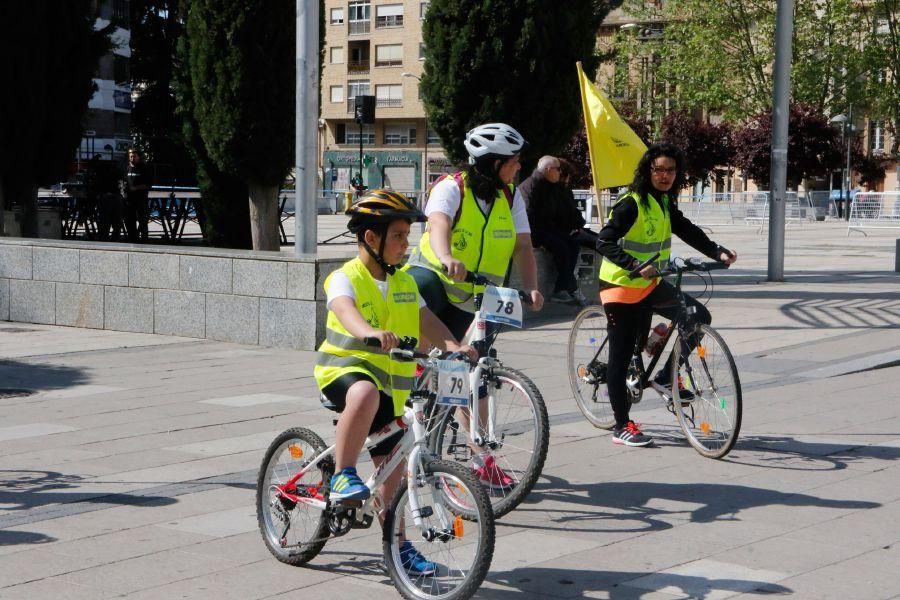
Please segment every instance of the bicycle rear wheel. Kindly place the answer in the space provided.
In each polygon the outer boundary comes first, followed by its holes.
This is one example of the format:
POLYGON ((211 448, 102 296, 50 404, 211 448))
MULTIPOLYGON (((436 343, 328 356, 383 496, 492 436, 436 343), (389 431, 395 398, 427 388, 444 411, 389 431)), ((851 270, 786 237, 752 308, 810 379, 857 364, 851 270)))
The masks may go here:
POLYGON ((576 317, 571 329, 568 342, 567 365, 570 385, 578 407, 589 422, 597 428, 610 429, 615 426, 615 418, 609 399, 606 383, 606 374, 609 350, 606 316, 602 306, 589 306, 581 311, 576 317))
POLYGON ((415 491, 418 510, 424 521, 424 529, 430 539, 424 538, 422 529, 415 525, 407 486, 401 487, 393 499, 384 524, 384 552, 386 567, 395 586, 405 598, 413 600, 435 599, 458 600, 470 598, 479 588, 489 568, 493 554, 495 537, 494 516, 486 493, 470 471, 457 463, 438 460, 426 464, 422 470, 422 485, 416 486, 415 491), (403 540, 409 540, 425 560, 435 564, 436 570, 427 574, 413 571, 403 560, 399 551, 403 540), (470 520, 463 520, 456 510, 461 503, 471 508, 470 520))
POLYGON ((673 352, 673 383, 673 403, 672 407, 689 442, 701 455, 712 458, 722 458, 732 449, 738 438, 742 415, 742 396, 738 372, 733 357, 721 336, 708 325, 700 324, 697 329, 702 341, 688 354, 687 346, 679 334, 673 352))
MULTIPOLYGON (((549 421, 542 395, 533 382, 520 372, 504 366, 493 368, 486 382, 488 393, 494 400, 494 439, 499 443, 478 459, 482 464, 471 465, 488 494, 496 517, 501 517, 517 507, 533 488, 543 468, 549 443, 549 421)), ((475 457, 469 443, 469 410, 438 410, 439 420, 429 441, 430 450, 441 458, 468 465, 475 457)), ((488 438, 487 418, 479 432, 482 437, 488 438)))
MULTIPOLYGON (((258 477, 256 500, 258 524, 261 535, 268 549, 279 561, 295 566, 305 564, 320 552, 328 539, 329 533, 324 511, 303 503, 290 500, 280 491, 288 481, 313 459, 326 450, 327 446, 317 434, 305 428, 292 428, 282 433, 273 440, 266 453, 258 477)), ((324 500, 334 468, 333 461, 329 457, 298 480, 289 492, 295 496, 308 497, 324 500)))

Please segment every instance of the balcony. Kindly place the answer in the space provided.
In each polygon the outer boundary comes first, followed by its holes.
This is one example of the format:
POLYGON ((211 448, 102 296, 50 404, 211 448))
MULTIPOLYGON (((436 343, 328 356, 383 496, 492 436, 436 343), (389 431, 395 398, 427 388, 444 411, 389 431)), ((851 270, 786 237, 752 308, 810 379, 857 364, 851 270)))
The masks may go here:
POLYGON ((403 27, 403 15, 391 15, 389 16, 376 16, 376 20, 375 25, 376 28, 395 27, 403 27))
POLYGON ((348 35, 355 35, 368 34, 370 31, 370 23, 369 19, 364 21, 348 21, 348 35))
POLYGON ((376 107, 402 107, 402 98, 376 98, 376 107))
POLYGON ((370 61, 368 57, 367 58, 356 60, 352 60, 348 61, 347 66, 348 74, 358 75, 363 74, 368 74, 370 71, 370 61))
POLYGON ((376 60, 375 67, 391 67, 402 66, 403 62, 402 58, 397 58, 399 59, 376 60))

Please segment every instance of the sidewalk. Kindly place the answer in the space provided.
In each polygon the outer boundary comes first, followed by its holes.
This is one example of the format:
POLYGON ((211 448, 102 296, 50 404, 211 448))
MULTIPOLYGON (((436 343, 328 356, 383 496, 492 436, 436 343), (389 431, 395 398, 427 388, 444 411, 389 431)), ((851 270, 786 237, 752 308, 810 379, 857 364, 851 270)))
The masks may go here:
MULTIPOLYGON (((564 369, 569 319, 545 320, 531 329, 503 333, 499 349, 505 361, 529 374, 542 391, 551 415, 551 444, 543 476, 524 504, 498 522, 496 549, 490 573, 477 597, 654 599, 789 596, 797 598, 900 598, 900 482, 900 343, 900 275, 893 272, 895 230, 850 236, 841 223, 816 223, 786 230, 785 283, 766 283, 767 240, 748 227, 723 227, 710 237, 740 252, 736 268, 717 276, 709 309, 738 361, 744 391, 744 421, 738 446, 723 462, 704 459, 686 445, 673 418, 651 394, 633 412, 658 441, 654 449, 628 449, 611 444, 608 432, 587 425, 573 401, 564 369)), ((304 569, 284 566, 270 557, 257 532, 254 503, 256 471, 268 442, 281 430, 300 424, 333 439, 332 414, 320 408, 312 376, 313 353, 160 336, 0 322, 0 387, 36 391, 28 397, 0 397, 0 598, 134 599, 397 598, 382 565, 378 526, 329 541, 320 556, 304 569)), ((674 254, 693 255, 676 241, 674 254)))

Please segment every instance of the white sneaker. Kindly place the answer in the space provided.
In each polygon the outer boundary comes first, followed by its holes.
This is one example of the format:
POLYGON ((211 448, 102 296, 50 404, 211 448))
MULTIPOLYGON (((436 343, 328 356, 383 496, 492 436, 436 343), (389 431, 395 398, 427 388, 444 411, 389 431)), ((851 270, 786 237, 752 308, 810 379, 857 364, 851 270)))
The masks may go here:
POLYGON ((573 295, 568 292, 564 290, 554 292, 550 297, 550 301, 559 302, 570 303, 574 301, 573 295))
POLYGON ((590 305, 589 301, 583 294, 579 288, 570 293, 572 297, 576 303, 583 307, 590 305))

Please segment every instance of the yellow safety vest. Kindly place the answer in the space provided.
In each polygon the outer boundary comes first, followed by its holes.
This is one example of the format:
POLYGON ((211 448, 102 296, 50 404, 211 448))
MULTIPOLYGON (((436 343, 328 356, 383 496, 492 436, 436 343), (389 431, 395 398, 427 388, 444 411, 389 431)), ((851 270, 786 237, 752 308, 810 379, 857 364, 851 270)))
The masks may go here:
MULTIPOLYGON (((366 346, 363 341, 353 336, 341 323, 333 312, 329 310, 326 323, 326 336, 318 351, 314 375, 320 390, 345 373, 358 372, 372 377, 379 389, 393 398, 395 417, 404 413, 404 405, 412 390, 416 367, 415 362, 400 362, 391 360, 390 355, 379 348, 366 346)), ((388 275, 388 291, 385 299, 371 274, 358 257, 341 266, 341 270, 346 274, 354 290, 356 306, 363 317, 371 326, 377 329, 390 331, 401 337, 408 336, 419 337, 419 295, 415 280, 405 272, 398 271, 393 275, 388 275)), ((333 273, 325 281, 326 288, 333 273)))
MULTIPOLYGON (((626 234, 619 240, 619 244, 626 253, 642 263, 649 259, 658 252, 660 256, 654 263, 659 270, 665 269, 671 252, 671 222, 668 209, 668 195, 664 196, 665 209, 652 197, 648 198, 647 207, 643 206, 637 193, 631 192, 621 197, 618 202, 636 202, 638 213, 635 222, 626 234)), ((628 277, 628 270, 623 269, 604 257, 599 272, 599 280, 615 285, 636 288, 646 288, 659 279, 650 280, 639 277, 633 279, 628 277)))
MULTIPOLYGON (((459 217, 451 230, 451 255, 463 263, 467 271, 477 272, 501 284, 505 277, 516 245, 516 234, 511 212, 513 186, 509 185, 507 190, 499 190, 495 199, 490 205, 490 213, 485 215, 478 204, 467 181, 467 175, 462 173, 463 190, 459 217)), ((471 298, 476 290, 472 283, 457 282, 444 273, 442 265, 430 243, 430 231, 426 230, 417 248, 413 249, 407 266, 420 266, 434 271, 442 281, 449 300, 454 303, 462 303, 471 298)), ((482 291, 484 286, 478 286, 478 291, 482 291)))

